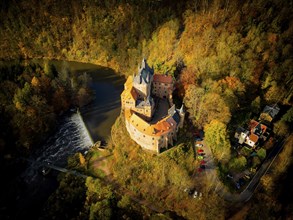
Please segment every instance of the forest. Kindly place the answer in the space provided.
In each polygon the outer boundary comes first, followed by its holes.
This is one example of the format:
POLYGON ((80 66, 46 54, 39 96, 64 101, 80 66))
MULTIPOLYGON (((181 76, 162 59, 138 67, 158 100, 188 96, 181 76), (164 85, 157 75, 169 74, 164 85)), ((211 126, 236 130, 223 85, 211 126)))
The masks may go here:
POLYGON ((28 153, 40 143, 45 140, 54 129, 57 124, 58 117, 71 107, 83 106, 91 100, 92 96, 91 92, 88 87, 89 77, 85 74, 79 76, 71 74, 65 62, 60 72, 46 60, 40 63, 29 63, 18 61, 7 65, 3 64, 0 69, 0 84, 1 88, 0 95, 1 104, 0 113, 1 126, 0 145, 0 150, 2 154, 11 153, 19 153, 25 155, 28 153))
MULTIPOLYGON (((238 126, 244 126, 251 118, 257 118, 265 105, 278 104, 281 108, 281 113, 273 123, 273 131, 277 137, 283 138, 292 132, 293 112, 293 18, 293 0, 258 0, 254 1, 212 0, 179 1, 163 0, 121 0, 99 1, 89 0, 31 1, 1 0, 0 5, 0 59, 2 63, 37 58, 66 60, 93 63, 112 68, 120 75, 129 76, 136 72, 142 58, 146 58, 157 73, 172 75, 176 81, 175 96, 184 102, 188 113, 188 119, 193 126, 206 132, 206 142, 211 146, 216 159, 222 166, 233 166, 231 147, 231 140, 238 126)), ((40 134, 47 134, 53 129, 57 115, 66 110, 72 105, 82 105, 90 92, 84 88, 86 80, 81 78, 72 84, 68 72, 57 74, 53 67, 26 66, 18 64, 12 67, 2 67, 0 71, 0 99, 1 123, 0 152, 6 152, 12 145, 11 140, 17 139, 16 148, 25 151, 39 142, 40 134), (23 129, 24 124, 31 129, 23 129)), ((205 214, 196 218, 211 219, 218 213, 218 218, 257 219, 257 209, 263 210, 264 219, 286 218, 292 214, 292 201, 284 199, 284 191, 277 186, 283 182, 284 186, 290 177, 289 172, 292 168, 292 137, 278 158, 278 166, 273 167, 273 171, 261 179, 261 188, 251 201, 242 207, 233 209, 240 211, 229 212, 225 203, 209 212, 209 208, 220 201, 216 198, 202 210, 205 214)), ((171 164, 178 173, 176 177, 188 184, 188 176, 191 171, 189 160, 192 150, 185 146, 186 153, 177 152, 164 158, 159 158, 150 163, 141 161, 150 160, 151 156, 142 155, 136 160, 138 149, 131 151, 125 147, 130 144, 126 136, 114 151, 115 159, 112 168, 116 174, 125 174, 117 180, 122 184, 127 184, 134 191, 139 191, 133 179, 129 179, 130 171, 136 172, 137 182, 145 178, 156 178, 145 175, 149 169, 157 170, 161 163, 171 164), (181 163, 178 157, 185 161, 181 163), (127 164, 129 169, 124 169, 127 164)), ((159 187, 141 193, 150 197, 164 190, 165 183, 172 183, 170 188, 174 193, 179 180, 171 177, 162 180, 159 173, 153 172, 161 182, 159 187)), ((173 199, 165 195, 164 201, 173 211, 182 207, 173 203, 173 199)), ((181 213, 186 219, 196 217, 186 207, 181 213)), ((87 197, 85 209, 89 213, 90 202, 95 200, 84 192, 83 198, 87 197)), ((86 185, 89 189, 91 184, 98 184, 87 180, 86 185)), ((119 117, 112 129, 118 124, 123 124, 119 117)), ((114 201, 110 199, 107 204, 114 201)))

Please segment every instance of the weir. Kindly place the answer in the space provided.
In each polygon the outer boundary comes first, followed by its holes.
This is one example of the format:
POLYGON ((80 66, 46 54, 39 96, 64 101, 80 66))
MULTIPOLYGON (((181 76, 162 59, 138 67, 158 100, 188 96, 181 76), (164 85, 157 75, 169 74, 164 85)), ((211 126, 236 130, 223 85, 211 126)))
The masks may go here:
POLYGON ((82 116, 78 107, 77 111, 78 117, 79 115, 80 120, 82 123, 82 125, 87 134, 90 139, 91 143, 91 146, 95 145, 94 144, 94 142, 85 124, 82 116))

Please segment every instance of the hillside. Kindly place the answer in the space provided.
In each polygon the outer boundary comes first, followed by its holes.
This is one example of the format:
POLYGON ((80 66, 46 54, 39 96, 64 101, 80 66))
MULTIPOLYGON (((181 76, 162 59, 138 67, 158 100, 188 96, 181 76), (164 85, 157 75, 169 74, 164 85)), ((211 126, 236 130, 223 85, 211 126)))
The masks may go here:
MULTIPOLYGON (((0 5, 0 61, 21 60, 39 58, 67 60, 98 64, 112 68, 119 74, 129 76, 136 72, 142 58, 146 58, 149 64, 154 67, 156 73, 170 73, 176 80, 176 89, 173 94, 176 103, 184 102, 190 127, 204 129, 210 138, 206 142, 212 146, 214 155, 219 165, 228 166, 232 154, 231 141, 237 127, 246 125, 251 118, 257 119, 264 106, 278 104, 282 110, 271 126, 275 138, 283 138, 292 132, 293 110, 293 0, 258 0, 254 1, 204 0, 183 0, 179 1, 165 0, 121 0, 101 1, 87 0, 81 1, 75 0, 47 1, 1 0, 0 5)), ((274 166, 273 175, 264 176, 260 186, 260 190, 247 206, 242 207, 238 214, 234 206, 228 211, 230 205, 218 212, 222 218, 233 217, 237 219, 242 214, 248 219, 255 219, 260 208, 269 219, 271 213, 273 219, 281 215, 286 218, 292 211, 292 201, 288 201, 285 190, 278 190, 278 181, 284 183, 291 178, 288 170, 292 170, 292 155, 291 148, 293 140, 291 135, 285 147, 287 154, 283 152, 279 158, 280 166, 274 166), (251 213, 246 212, 251 207, 255 207, 251 213), (269 201, 264 205, 260 204, 262 200, 269 201), (273 209, 274 203, 278 207, 273 209)), ((13 91, 9 93, 10 84, 6 78, 7 69, 1 72, 1 85, 7 85, 0 93, 2 100, 10 100, 10 106, 14 109, 20 108, 17 104, 16 85, 13 91), (3 95, 7 89, 10 99, 3 95)), ((131 152, 118 152, 116 147, 116 156, 122 158, 123 166, 118 163, 112 167, 118 174, 130 168, 128 155, 131 159, 131 152)), ((26 92, 25 83, 19 84, 19 77, 14 79, 18 84, 18 90, 26 92)), ((176 211, 176 204, 171 197, 169 206, 176 211)), ((2 109, 6 108, 13 118, 18 116, 3 104, 2 109)), ((145 192, 146 195, 155 195, 157 188, 145 192)), ((194 215, 183 211, 181 214, 187 218, 194 215)), ((67 105, 65 100, 54 108, 63 109, 61 104, 67 105)), ((22 140, 29 139, 30 135, 24 134, 22 140)), ((121 143, 122 149, 129 147, 126 143, 121 143)), ((45 71, 41 71, 40 76, 47 77, 45 71)), ((209 207, 205 207, 205 212, 209 214, 209 207)), ((29 80, 36 77, 31 73, 29 80)), ((121 177, 121 183, 127 182, 121 177)), ((211 213, 211 219, 217 214, 211 213)), ((7 111, 1 110, 2 116, 7 111)), ((157 167, 157 163, 149 166, 157 167)), ((137 173, 144 171, 140 168, 137 173)), ((19 118, 24 114, 19 113, 19 118)), ((142 176, 147 176, 145 171, 142 176)), ((170 190, 176 191, 176 187, 170 190)), ((20 75, 26 74, 21 71, 20 75)))
POLYGON ((182 94, 189 84, 194 84, 209 88, 217 93, 224 93, 231 110, 237 106, 239 98, 243 92, 249 92, 249 102, 257 98, 250 94, 257 91, 269 102, 281 101, 285 104, 292 102, 291 97, 293 60, 292 37, 293 33, 292 22, 292 5, 285 1, 244 1, 240 4, 233 1, 180 1, 176 3, 168 0, 158 1, 115 1, 105 2, 85 1, 81 4, 77 1, 50 1, 42 2, 33 1, 2 1, 1 5, 0 26, 0 59, 41 58, 63 59, 94 63, 108 66, 125 75, 130 75, 135 71, 142 57, 147 57, 150 65, 154 65, 155 70, 164 73, 168 71, 173 74, 174 70, 181 71, 180 86, 182 94))

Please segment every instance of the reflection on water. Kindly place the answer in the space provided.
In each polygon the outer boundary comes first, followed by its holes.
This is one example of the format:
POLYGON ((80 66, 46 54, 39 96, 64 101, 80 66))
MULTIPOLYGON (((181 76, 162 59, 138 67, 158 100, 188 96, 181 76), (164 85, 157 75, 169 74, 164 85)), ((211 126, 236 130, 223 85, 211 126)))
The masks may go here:
MULTIPOLYGON (((77 152, 83 152, 93 145, 93 141, 101 140, 105 140, 109 137, 112 126, 120 112, 120 95, 123 89, 124 78, 117 76, 113 70, 94 65, 75 62, 59 61, 51 61, 60 72, 63 68, 67 68, 74 74, 82 74, 86 72, 92 79, 90 86, 93 91, 94 89, 95 99, 90 104, 80 109, 80 113, 72 113, 63 117, 59 122, 59 126, 55 134, 50 137, 46 142, 31 158, 32 163, 23 175, 28 182, 30 182, 37 178, 37 171, 39 168, 40 163, 50 163, 62 167, 66 166, 68 156, 72 155, 77 152)), ((43 62, 39 60, 35 62, 43 62)))
MULTIPOLYGON (((66 115, 59 121, 56 133, 51 136, 43 146, 28 159, 28 166, 18 179, 21 189, 12 195, 10 192, 14 190, 13 185, 5 189, 8 193, 4 195, 0 195, 4 198, 5 204, 4 214, 10 219, 18 219, 22 218, 37 219, 44 204, 52 192, 57 188, 58 184, 55 174, 44 177, 38 173, 41 164, 48 163, 62 167, 66 165, 68 156, 80 151, 85 151, 92 145, 92 141, 101 140, 106 140, 110 133, 111 128, 120 111, 120 94, 123 89, 124 78, 117 76, 112 70, 94 65, 74 62, 53 61, 53 63, 59 71, 65 64, 68 69, 75 74, 81 74, 85 72, 91 76, 92 80, 91 87, 95 92, 96 96, 94 101, 88 105, 80 109, 82 117, 77 113, 73 113, 66 115), (92 140, 88 133, 90 133, 92 140)), ((42 63, 42 60, 32 62, 42 63)))
POLYGON ((88 105, 80 109, 80 111, 86 126, 93 140, 93 141, 102 140, 107 140, 110 134, 111 128, 120 112, 120 95, 123 89, 123 85, 125 80, 124 78, 119 76, 111 69, 91 64, 72 62, 56 61, 52 61, 56 68, 60 70, 62 66, 66 66, 72 72, 76 74, 81 74, 85 72, 92 77, 91 88, 95 94, 95 100, 88 105))

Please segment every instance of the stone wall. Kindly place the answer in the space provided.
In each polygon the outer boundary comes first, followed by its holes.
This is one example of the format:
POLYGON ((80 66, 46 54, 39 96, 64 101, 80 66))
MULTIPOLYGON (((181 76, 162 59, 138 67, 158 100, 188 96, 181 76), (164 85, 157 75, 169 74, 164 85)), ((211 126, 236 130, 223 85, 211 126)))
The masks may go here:
POLYGON ((132 139, 143 148, 160 153, 161 148, 168 148, 169 144, 173 145, 173 139, 176 139, 177 135, 177 133, 176 135, 177 130, 176 128, 169 131, 161 135, 148 135, 136 129, 131 123, 126 120, 126 127, 132 139))
POLYGON ((168 99, 171 95, 172 97, 173 88, 173 84, 166 83, 154 82, 153 83, 153 87, 152 91, 155 96, 162 98, 166 98, 168 99))

